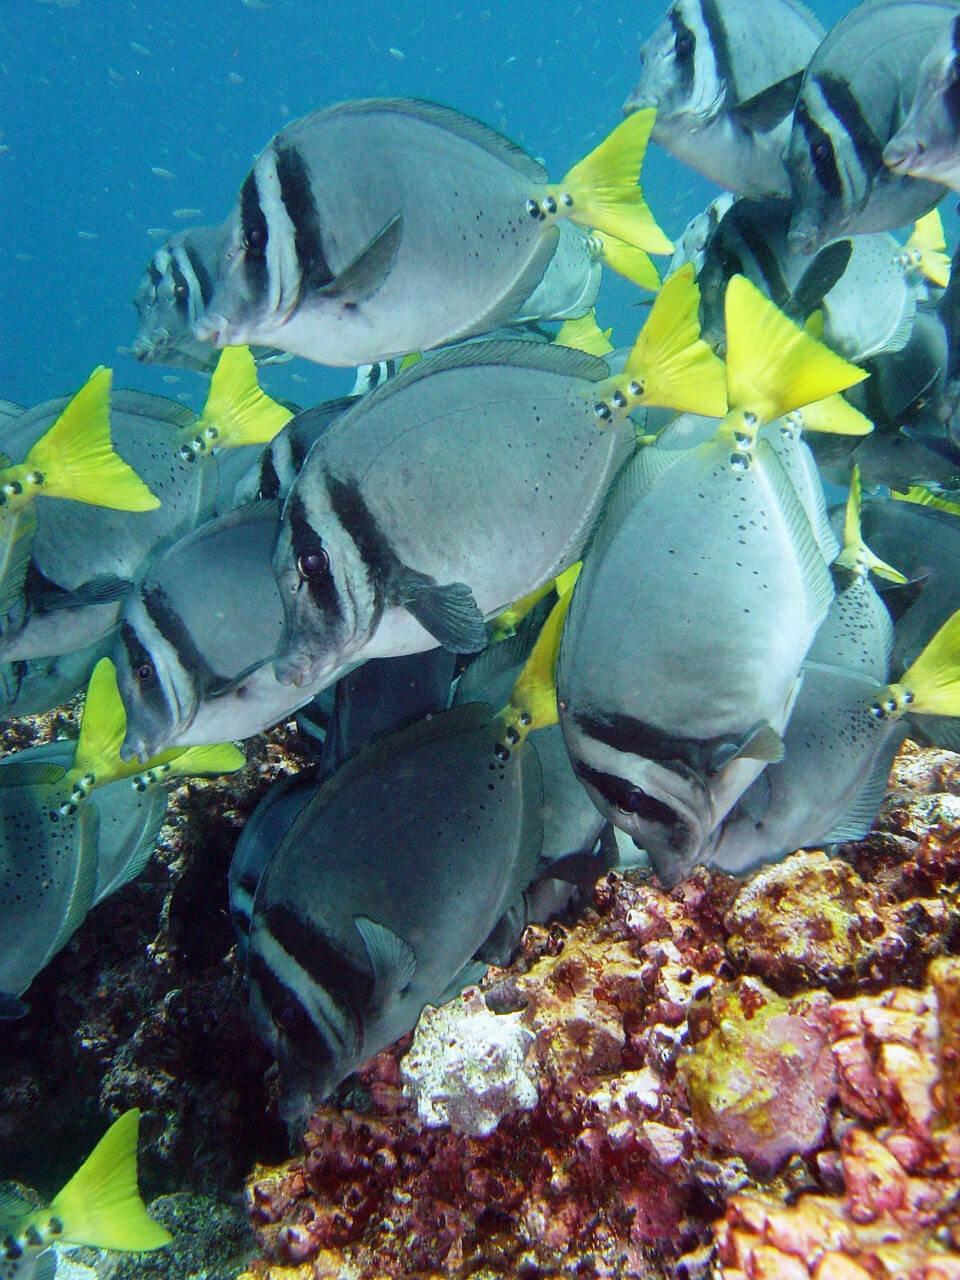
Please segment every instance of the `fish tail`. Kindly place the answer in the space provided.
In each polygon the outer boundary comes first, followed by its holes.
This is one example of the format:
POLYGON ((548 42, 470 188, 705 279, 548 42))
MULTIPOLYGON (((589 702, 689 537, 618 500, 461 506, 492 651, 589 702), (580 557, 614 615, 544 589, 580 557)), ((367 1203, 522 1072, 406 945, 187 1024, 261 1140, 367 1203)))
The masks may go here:
POLYGON ((853 406, 839 392, 796 410, 802 429, 826 433, 854 436, 864 436, 871 433, 874 428, 873 422, 853 406))
POLYGON ((582 226, 598 229, 645 251, 662 254, 673 253, 672 243, 657 224, 639 185, 639 177, 648 141, 655 120, 655 110, 649 109, 634 113, 626 118, 592 151, 569 171, 559 185, 550 187, 547 194, 556 200, 561 211, 582 226))
POLYGON ((891 495, 894 500, 905 501, 920 505, 930 506, 936 509, 943 510, 955 515, 960 515, 960 504, 935 493, 925 486, 919 485, 913 485, 905 492, 891 490, 891 495))
POLYGON ((548 581, 504 610, 490 621, 493 641, 497 642, 514 635, 519 624, 543 597, 553 589, 553 582, 548 581))
POLYGON ((901 584, 907 581, 904 575, 874 554, 863 541, 861 523, 862 489, 859 468, 855 462, 851 477, 844 526, 844 547, 835 562, 839 567, 854 571, 862 568, 890 581, 901 584))
POLYGON ((137 776, 146 782, 157 782, 170 777, 185 776, 215 775, 234 772, 244 767, 246 758, 241 750, 232 743, 204 745, 183 749, 173 748, 156 757, 145 766, 140 766, 137 776))
POLYGON ((591 309, 585 316, 565 321, 554 339, 554 344, 576 349, 592 355, 602 356, 614 349, 610 340, 612 329, 601 330, 597 324, 595 310, 591 309))
POLYGON ((960 716, 960 609, 945 622, 898 682, 890 684, 885 692, 896 705, 895 714, 913 713, 946 716, 960 716))
POLYGON ((596 231, 590 239, 595 242, 603 263, 636 285, 655 292, 660 288, 660 277, 656 266, 648 254, 643 249, 607 233, 596 231))
POLYGON ((248 346, 226 347, 221 353, 211 379, 208 395, 202 414, 188 433, 195 436, 202 447, 237 447, 242 445, 268 443, 293 416, 291 411, 268 396, 259 386, 255 361, 248 346))
POLYGON ((120 748, 126 733, 126 713, 117 686, 115 666, 110 658, 104 657, 96 665, 89 680, 81 720, 80 731, 71 772, 79 776, 91 775, 98 786, 128 774, 129 769, 120 758, 120 748))
POLYGON ((633 385, 640 385, 640 402, 720 418, 727 412, 724 365, 700 335, 699 309, 700 295, 692 265, 686 264, 667 279, 657 296, 618 381, 628 394, 633 394, 633 385))
POLYGON ((553 607, 513 688, 508 706, 501 715, 509 726, 517 729, 523 738, 530 731, 558 723, 559 719, 556 694, 555 678, 563 627, 576 579, 570 582, 553 607))
POLYGON ((137 1149, 139 1109, 131 1109, 123 1114, 107 1131, 80 1168, 57 1195, 43 1216, 56 1216, 63 1224, 61 1240, 97 1248, 139 1252, 158 1248, 170 1242, 172 1237, 164 1227, 149 1217, 137 1187, 137 1149))
POLYGON ((727 345, 726 372, 728 397, 731 408, 752 412, 762 422, 767 422, 786 413, 823 399, 863 380, 868 374, 840 357, 794 323, 742 275, 734 275, 728 283, 725 298, 725 318, 727 345))
POLYGON ((946 244, 939 209, 935 208, 914 223, 914 229, 905 246, 906 265, 914 267, 930 282, 944 288, 950 283, 951 260, 945 252, 946 244))
POLYGON ((160 503, 137 474, 113 449, 110 432, 109 403, 112 371, 99 366, 71 400, 57 420, 34 445, 23 463, 14 469, 26 488, 46 496, 64 498, 118 510, 145 511, 158 508, 160 503))

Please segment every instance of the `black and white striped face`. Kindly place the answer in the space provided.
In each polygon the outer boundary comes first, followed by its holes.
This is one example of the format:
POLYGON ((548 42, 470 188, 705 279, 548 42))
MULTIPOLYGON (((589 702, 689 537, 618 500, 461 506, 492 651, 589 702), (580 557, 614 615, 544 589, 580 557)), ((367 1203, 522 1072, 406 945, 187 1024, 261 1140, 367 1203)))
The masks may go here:
POLYGON ((295 484, 287 500, 274 557, 274 569, 286 618, 274 671, 279 683, 311 687, 334 675, 371 634, 383 612, 383 587, 380 578, 382 538, 372 526, 370 515, 357 490, 314 467, 295 484))
POLYGON ((207 229, 200 229, 203 234, 180 233, 158 248, 148 264, 133 298, 140 322, 132 353, 141 361, 175 363, 179 351, 191 356, 191 344, 197 343, 192 326, 211 300, 213 260, 209 251, 210 239, 207 229))
POLYGON ((843 232, 869 199, 874 177, 882 170, 882 147, 844 77, 825 73, 806 78, 794 114, 794 123, 784 160, 790 179, 793 207, 788 243, 793 253, 814 254, 826 241, 843 232))
POLYGON ((261 154, 242 186, 238 202, 227 223, 212 299, 197 326, 197 334, 218 347, 248 343, 269 344, 306 296, 334 280, 325 255, 309 171, 298 147, 274 140, 261 154))
POLYGON ((960 17, 956 17, 921 64, 917 88, 906 119, 884 148, 883 157, 885 165, 896 174, 924 177, 948 183, 956 190, 960 184, 960 17))
POLYGON ((669 9, 652 36, 641 45, 640 55, 642 70, 637 87, 624 104, 624 115, 650 106, 658 109, 653 137, 674 122, 684 121, 687 127, 708 122, 722 109, 725 93, 725 79, 720 61, 725 55, 722 25, 711 0, 678 0, 669 9), (719 50, 714 41, 718 36, 720 41, 719 50), (713 17, 713 31, 709 21, 713 17))
POLYGON ((118 640, 111 655, 116 666, 117 684, 127 717, 127 730, 120 756, 126 760, 136 758, 143 762, 176 742, 193 720, 199 704, 198 690, 189 668, 189 659, 182 656, 172 640, 176 637, 176 620, 158 595, 133 593, 126 603, 118 630, 118 640))

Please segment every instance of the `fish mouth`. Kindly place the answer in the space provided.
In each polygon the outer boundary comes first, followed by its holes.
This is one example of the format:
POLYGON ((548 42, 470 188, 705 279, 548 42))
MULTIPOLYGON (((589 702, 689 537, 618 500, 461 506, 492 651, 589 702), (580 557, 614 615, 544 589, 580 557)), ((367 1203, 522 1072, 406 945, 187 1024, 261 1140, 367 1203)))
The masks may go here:
POLYGON ((275 677, 280 684, 302 688, 313 684, 319 675, 322 666, 304 652, 291 651, 275 658, 273 664, 275 677))
POLYGON ((901 175, 906 175, 912 172, 923 156, 926 148, 918 139, 903 139, 895 137, 886 144, 883 151, 883 161, 886 167, 894 173, 901 175))
POLYGON ((211 313, 198 318, 193 327, 194 335, 198 340, 208 342, 217 349, 232 345, 242 344, 242 339, 238 338, 235 329, 223 315, 218 313, 211 313))
POLYGON ((621 109, 624 117, 644 109, 658 107, 658 101, 650 94, 643 95, 638 87, 625 100, 621 109))
POLYGON ((821 245, 823 241, 820 231, 811 223, 805 221, 801 222, 793 222, 787 234, 787 240, 790 251, 797 254, 808 256, 816 252, 821 245))

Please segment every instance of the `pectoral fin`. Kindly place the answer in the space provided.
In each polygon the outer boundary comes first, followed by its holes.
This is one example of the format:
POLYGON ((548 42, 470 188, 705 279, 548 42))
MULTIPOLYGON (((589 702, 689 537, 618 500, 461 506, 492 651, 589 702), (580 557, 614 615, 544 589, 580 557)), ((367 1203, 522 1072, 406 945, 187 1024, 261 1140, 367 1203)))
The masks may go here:
POLYGON ((380 289, 393 268, 403 233, 403 215, 397 212, 335 279, 319 291, 322 295, 335 298, 348 306, 354 306, 373 297, 380 289))
POLYGON ((479 652, 487 646, 488 638, 481 611, 469 587, 463 583, 437 584, 428 576, 409 569, 401 569, 392 603, 400 604, 444 647, 455 653, 479 652))

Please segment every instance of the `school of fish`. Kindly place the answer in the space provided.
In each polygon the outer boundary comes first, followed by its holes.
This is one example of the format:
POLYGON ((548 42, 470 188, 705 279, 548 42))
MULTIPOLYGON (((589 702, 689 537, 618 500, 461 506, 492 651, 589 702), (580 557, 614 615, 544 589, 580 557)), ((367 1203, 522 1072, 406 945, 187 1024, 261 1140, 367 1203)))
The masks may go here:
MULTIPOLYGON (((827 33, 798 0, 771 0, 760 26, 749 0, 676 0, 640 48, 640 73, 617 128, 557 180, 510 140, 446 105, 396 98, 336 103, 289 123, 260 151, 222 225, 178 231, 155 251, 136 290, 135 358, 211 374, 205 410, 114 386, 102 367, 73 396, 26 408, 0 401, 0 700, 7 717, 39 713, 88 688, 79 738, 0 760, 0 1019, 26 1015, 30 983, 101 899, 137 875, 151 855, 166 811, 165 778, 239 769, 238 742, 297 714, 314 762, 268 792, 241 835, 230 871, 230 901, 255 1029, 281 1065, 285 1116, 293 1127, 358 1066, 515 948, 525 924, 559 914, 609 868, 648 862, 666 887, 702 864, 745 875, 798 849, 863 838, 877 816, 894 755, 907 735, 960 747, 960 301, 936 205, 960 180, 960 0, 864 0, 827 33), (638 181, 650 140, 726 190, 672 242, 660 227, 638 181), (353 395, 302 409, 274 401, 258 387, 258 367, 293 358, 359 369, 353 395), (606 267, 654 298, 631 347, 615 351, 593 313, 606 267)), ((35 1226, 29 1249, 11 1232, 0 1243, 0 1278, 43 1276, 35 1226)), ((0 1197, 0 1218, 28 1211, 0 1197)))

